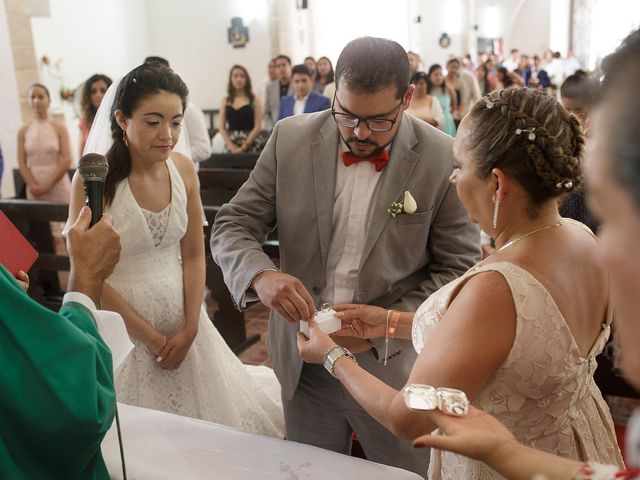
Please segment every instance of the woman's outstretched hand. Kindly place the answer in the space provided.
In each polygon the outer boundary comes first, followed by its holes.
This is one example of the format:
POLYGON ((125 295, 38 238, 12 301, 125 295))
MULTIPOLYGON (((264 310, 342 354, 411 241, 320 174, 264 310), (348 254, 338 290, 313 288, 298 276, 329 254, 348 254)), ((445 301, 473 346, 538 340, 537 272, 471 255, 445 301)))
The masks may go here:
POLYGON ((483 462, 492 465, 492 458, 497 458, 517 442, 509 430, 496 418, 470 405, 468 415, 463 417, 454 417, 435 411, 429 413, 434 423, 440 428, 444 435, 423 435, 414 440, 414 448, 429 447, 454 452, 483 462))
POLYGON ((332 307, 337 313, 342 322, 342 329, 333 334, 339 336, 355 337, 367 339, 372 338, 384 337, 386 333, 386 322, 388 311, 383 308, 375 306, 358 304, 339 304, 332 307))

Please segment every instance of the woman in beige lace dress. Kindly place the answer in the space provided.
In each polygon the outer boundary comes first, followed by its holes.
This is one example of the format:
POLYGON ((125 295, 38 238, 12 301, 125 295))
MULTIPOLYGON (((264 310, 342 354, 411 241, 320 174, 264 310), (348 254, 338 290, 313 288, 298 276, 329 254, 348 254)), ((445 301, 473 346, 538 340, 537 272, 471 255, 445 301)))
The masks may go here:
MULTIPOLYGON (((461 125, 454 147, 455 166, 451 179, 472 220, 496 239, 496 252, 455 281, 439 289, 415 313, 401 311, 399 316, 376 307, 357 305, 334 306, 349 327, 340 332, 367 338, 390 336, 412 338, 419 355, 408 382, 463 390, 474 405, 498 417, 522 443, 570 458, 617 464, 622 462, 613 431, 611 417, 592 376, 596 366, 595 358, 608 338, 610 320, 608 279, 595 256, 597 241, 585 226, 559 217, 556 197, 579 186, 581 179, 580 166, 584 141, 577 119, 566 112, 553 98, 529 89, 511 89, 493 92, 477 103, 461 125)), ((397 434, 410 439, 435 428, 428 415, 406 409, 401 393, 377 380, 344 356, 335 360, 334 373, 347 390, 370 414, 397 434)), ((468 479, 504 478, 485 465, 462 456, 432 450, 429 478, 468 479)), ((335 342, 314 327, 310 339, 299 337, 300 353, 306 361, 319 363, 335 342)))

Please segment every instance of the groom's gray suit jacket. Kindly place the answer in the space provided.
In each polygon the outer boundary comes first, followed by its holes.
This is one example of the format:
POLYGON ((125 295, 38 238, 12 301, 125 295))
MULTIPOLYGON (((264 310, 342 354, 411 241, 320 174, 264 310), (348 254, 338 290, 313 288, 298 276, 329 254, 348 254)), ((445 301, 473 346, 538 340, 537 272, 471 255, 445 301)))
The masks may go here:
MULTIPOLYGON (((225 281, 236 303, 242 308, 257 298, 249 283, 259 271, 276 267, 260 247, 268 233, 277 226, 280 245, 280 270, 299 278, 318 304, 320 293, 325 285, 327 258, 330 242, 339 140, 337 127, 329 111, 286 118, 278 122, 249 179, 230 202, 221 208, 214 223, 211 240, 213 258, 223 271, 225 281)), ((372 212, 353 302, 413 312, 430 294, 462 274, 480 258, 479 228, 471 223, 449 179, 452 169, 452 138, 404 112, 401 124, 391 147, 390 162, 383 171, 372 212), (387 211, 391 203, 402 199, 405 191, 410 191, 418 204, 417 212, 390 218, 387 211)), ((286 398, 292 398, 298 383, 302 366, 296 343, 297 325, 291 325, 272 310, 267 343, 270 357, 286 398)), ((410 341, 392 340, 388 352, 403 351, 388 363, 384 380, 398 388, 405 383, 416 357, 410 341)), ((378 352, 384 352, 384 339, 375 341, 378 352)))

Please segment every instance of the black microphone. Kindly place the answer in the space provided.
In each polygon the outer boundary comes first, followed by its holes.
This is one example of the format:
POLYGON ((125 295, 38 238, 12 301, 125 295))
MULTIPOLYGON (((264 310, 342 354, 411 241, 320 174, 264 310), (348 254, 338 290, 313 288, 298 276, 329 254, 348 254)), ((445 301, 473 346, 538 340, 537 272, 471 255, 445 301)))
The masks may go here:
POLYGON ((85 204, 91 208, 92 216, 90 226, 94 225, 98 222, 102 215, 102 211, 105 180, 108 172, 108 164, 106 156, 94 153, 87 153, 80 159, 78 170, 83 179, 85 195, 85 204))

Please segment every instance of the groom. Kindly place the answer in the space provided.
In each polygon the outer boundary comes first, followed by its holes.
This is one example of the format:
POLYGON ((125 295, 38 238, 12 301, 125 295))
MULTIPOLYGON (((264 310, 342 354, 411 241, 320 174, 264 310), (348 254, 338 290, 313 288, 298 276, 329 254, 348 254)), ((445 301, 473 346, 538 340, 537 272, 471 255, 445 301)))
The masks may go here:
MULTIPOLYGON (((356 433, 369 460, 404 468, 425 475, 429 455, 411 449, 411 443, 394 436, 359 407, 340 385, 322 366, 303 364, 295 344, 299 320, 309 318, 322 303, 364 303, 413 312, 433 292, 460 275, 479 259, 479 231, 469 220, 448 178, 452 171, 452 138, 405 113, 415 87, 409 84, 409 66, 405 50, 394 41, 367 37, 352 41, 343 49, 336 67, 336 93, 331 111, 291 117, 278 122, 248 181, 228 204, 221 207, 212 230, 211 247, 214 258, 224 272, 225 281, 240 309, 258 300, 272 309, 268 334, 269 354, 282 387, 287 439, 349 454, 352 430, 356 433), (268 233, 277 226, 280 245, 280 271, 260 248, 268 233), (417 211, 391 217, 387 211, 392 203, 401 201, 406 190, 416 199, 417 211)), ((352 340, 345 343, 365 369, 395 388, 403 387, 417 355, 410 341, 393 339, 388 346, 388 365, 384 366, 384 341, 352 340)))

